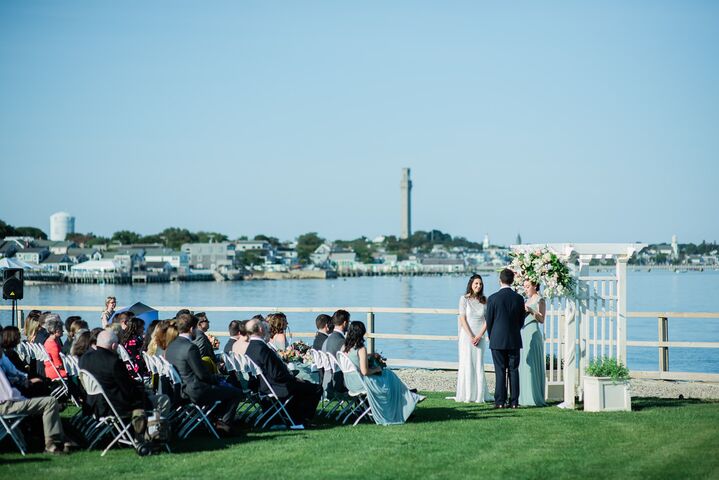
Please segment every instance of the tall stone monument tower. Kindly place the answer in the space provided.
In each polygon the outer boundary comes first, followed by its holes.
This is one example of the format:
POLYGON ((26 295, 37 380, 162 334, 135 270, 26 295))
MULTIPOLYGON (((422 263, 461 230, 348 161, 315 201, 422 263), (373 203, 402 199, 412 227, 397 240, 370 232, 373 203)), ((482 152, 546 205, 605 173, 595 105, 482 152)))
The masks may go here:
POLYGON ((410 168, 402 168, 402 178, 400 186, 401 190, 401 233, 400 238, 405 239, 409 238, 411 234, 411 195, 412 183, 410 179, 410 168))

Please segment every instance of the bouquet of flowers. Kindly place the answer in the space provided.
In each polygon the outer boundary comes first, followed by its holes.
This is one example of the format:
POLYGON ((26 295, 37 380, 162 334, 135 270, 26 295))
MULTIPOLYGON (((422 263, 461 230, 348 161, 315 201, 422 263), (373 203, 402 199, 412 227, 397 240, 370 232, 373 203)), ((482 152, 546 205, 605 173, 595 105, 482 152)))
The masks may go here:
POLYGON ((289 345, 285 350, 278 352, 283 361, 287 363, 293 362, 306 363, 312 363, 312 358, 309 352, 310 346, 301 341, 297 341, 289 345))
POLYGON ((546 247, 528 252, 519 252, 515 251, 510 253, 513 262, 507 267, 515 272, 514 286, 523 292, 523 284, 526 279, 542 285, 544 295, 548 298, 559 297, 571 297, 574 293, 574 279, 570 273, 568 265, 553 252, 546 247))
POLYGON ((300 354, 290 346, 284 350, 278 351, 279 357, 286 363, 302 362, 302 355, 300 354))
POLYGON ((307 344, 302 341, 296 341, 291 344, 289 348, 292 348, 298 352, 303 355, 309 351, 311 347, 307 344))
POLYGON ((375 368, 377 367, 386 368, 387 365, 386 362, 388 360, 379 353, 369 353, 368 356, 368 364, 369 368, 375 368))

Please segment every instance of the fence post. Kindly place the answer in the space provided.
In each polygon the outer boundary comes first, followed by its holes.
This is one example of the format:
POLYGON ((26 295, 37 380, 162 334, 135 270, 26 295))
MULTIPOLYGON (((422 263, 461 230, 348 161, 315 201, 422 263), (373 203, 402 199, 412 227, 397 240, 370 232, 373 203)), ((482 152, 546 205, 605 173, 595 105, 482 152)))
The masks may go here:
POLYGON ((374 321, 374 312, 367 312, 367 331, 368 335, 367 342, 367 347, 368 353, 375 353, 375 340, 373 336, 375 332, 374 321))
MULTIPOLYGON (((658 332, 659 342, 668 342, 668 317, 658 317, 658 332)), ((668 357, 669 349, 667 346, 659 346, 659 371, 664 372, 668 371, 669 355, 668 357)))
POLYGON ((628 256, 621 256, 616 259, 617 289, 617 314, 616 318, 617 322, 617 359, 627 365, 627 332, 626 328, 627 324, 627 270, 628 256))

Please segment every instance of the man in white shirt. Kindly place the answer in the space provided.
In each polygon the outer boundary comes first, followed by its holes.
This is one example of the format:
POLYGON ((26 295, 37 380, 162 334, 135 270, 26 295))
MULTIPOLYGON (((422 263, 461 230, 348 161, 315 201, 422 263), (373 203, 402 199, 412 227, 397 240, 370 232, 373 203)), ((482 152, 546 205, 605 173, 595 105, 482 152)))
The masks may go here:
POLYGON ((50 396, 27 399, 21 395, 19 391, 11 386, 4 372, 0 368, 0 415, 7 415, 20 414, 33 416, 42 414, 45 440, 45 453, 60 454, 64 453, 72 446, 72 442, 67 442, 63 445, 65 437, 60 418, 57 400, 50 396))

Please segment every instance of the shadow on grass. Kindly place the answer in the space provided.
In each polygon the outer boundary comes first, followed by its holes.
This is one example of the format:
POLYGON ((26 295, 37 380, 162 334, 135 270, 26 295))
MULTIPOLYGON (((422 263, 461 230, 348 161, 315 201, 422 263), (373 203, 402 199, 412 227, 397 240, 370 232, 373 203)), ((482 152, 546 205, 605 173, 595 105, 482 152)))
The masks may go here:
MULTIPOLYGON (((248 438, 247 432, 243 431, 237 435, 230 437, 221 437, 219 440, 213 437, 207 436, 195 436, 179 442, 175 441, 169 444, 174 453, 181 453, 204 452, 225 449, 239 444, 243 444, 249 442, 255 443, 259 441, 265 441, 272 440, 278 436, 276 432, 264 431, 253 432, 252 438, 248 438), (256 434, 261 432, 261 436, 256 434)), ((301 432, 296 433, 301 434, 301 432)))
MULTIPOLYGON (((4 465, 17 464, 45 462, 49 462, 52 460, 49 458, 38 458, 20 457, 22 458, 17 458, 3 459, 1 463, 4 465)), ((8 452, 0 452, 0 454, 5 453, 10 453, 8 452)), ((33 451, 29 453, 34 453, 33 451)))
POLYGON ((505 409, 498 410, 492 409, 479 409, 473 408, 469 409, 446 407, 424 407, 416 410, 414 415, 408 421, 412 423, 419 423, 440 422, 460 420, 486 420, 498 418, 504 418, 517 416, 516 411, 505 409))
POLYGON ((632 411, 640 411, 645 409, 666 408, 673 408, 691 405, 717 403, 714 401, 690 398, 669 398, 647 397, 638 398, 632 399, 632 411))

